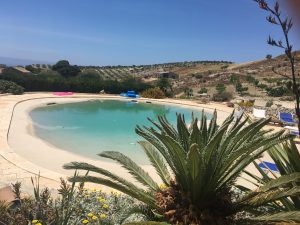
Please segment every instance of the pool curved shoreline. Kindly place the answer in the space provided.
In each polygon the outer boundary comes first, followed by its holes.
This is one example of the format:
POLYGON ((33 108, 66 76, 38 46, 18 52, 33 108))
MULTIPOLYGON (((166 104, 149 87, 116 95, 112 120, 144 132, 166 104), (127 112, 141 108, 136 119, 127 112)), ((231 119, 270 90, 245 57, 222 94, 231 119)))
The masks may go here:
MULTIPOLYGON (((31 126, 32 122, 29 116, 29 112, 35 108, 54 102, 58 104, 96 99, 125 100, 121 97, 112 95, 101 95, 75 94, 75 96, 63 97, 53 97, 52 94, 28 94, 17 100, 16 98, 11 110, 9 127, 8 125, 6 136, 7 148, 0 150, 0 155, 21 170, 23 170, 33 175, 41 174, 41 177, 43 177, 57 183, 60 177, 65 177, 71 174, 61 168, 61 165, 67 162, 74 161, 85 161, 105 168, 116 172, 122 176, 128 176, 124 170, 112 162, 99 162, 98 160, 94 160, 68 152, 50 145, 44 141, 35 136, 31 126), (31 160, 27 160, 29 156, 31 160)), ((218 114, 218 122, 222 122, 232 110, 223 105, 218 104, 204 105, 193 102, 169 99, 156 100, 152 99, 142 99, 137 100, 143 102, 150 101, 156 104, 161 104, 180 105, 181 107, 196 108, 199 110, 203 109, 207 112, 212 113, 216 108, 218 112, 222 112, 218 114)), ((151 174, 155 174, 151 166, 146 165, 142 167, 151 174)))

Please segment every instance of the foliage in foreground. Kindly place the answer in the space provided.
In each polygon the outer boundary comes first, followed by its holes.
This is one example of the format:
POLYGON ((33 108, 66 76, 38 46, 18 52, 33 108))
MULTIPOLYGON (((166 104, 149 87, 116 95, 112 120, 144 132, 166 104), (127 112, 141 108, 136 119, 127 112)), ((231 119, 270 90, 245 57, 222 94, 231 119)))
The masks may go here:
POLYGON ((21 183, 17 183, 13 185, 16 200, 12 203, 8 204, 9 203, 0 202, 0 225, 44 225, 48 224, 59 225, 72 225, 83 224, 106 225, 113 225, 122 224, 125 222, 130 222, 151 219, 146 207, 141 205, 135 200, 118 192, 112 191, 109 193, 104 192, 100 189, 95 189, 91 190, 84 188, 82 183, 77 188, 74 184, 69 184, 62 180, 61 181, 61 186, 58 191, 59 195, 56 199, 52 199, 49 189, 40 189, 38 182, 34 184, 34 196, 25 197, 21 198, 21 183))
POLYGON ((281 212, 273 209, 277 199, 299 194, 300 188, 294 189, 290 184, 300 179, 300 173, 282 176, 259 187, 255 191, 249 190, 242 195, 234 196, 233 191, 236 179, 240 177, 246 167, 272 147, 290 138, 283 131, 275 132, 263 128, 269 121, 265 119, 250 123, 248 118, 234 118, 233 114, 226 119, 221 126, 216 125, 217 117, 216 112, 208 125, 204 112, 201 120, 193 119, 190 127, 186 123, 183 116, 177 115, 177 129, 170 124, 165 117, 158 117, 159 123, 150 120, 156 128, 150 127, 137 127, 136 132, 146 140, 139 142, 162 181, 162 186, 155 182, 149 174, 128 157, 118 152, 102 152, 99 156, 112 159, 120 164, 139 182, 139 186, 104 169, 86 163, 74 162, 67 164, 63 168, 91 171, 99 174, 102 176, 79 176, 69 179, 75 182, 93 182, 109 186, 127 194, 145 203, 157 213, 163 216, 163 220, 175 224, 206 224, 210 225, 221 224, 232 224, 239 220, 239 212, 248 212, 247 220, 255 219, 271 221, 295 221, 300 217, 300 211, 281 212), (273 213, 278 216, 271 217, 273 213))
MULTIPOLYGON (((295 143, 292 139, 290 142, 286 142, 279 145, 275 146, 268 151, 268 153, 272 159, 276 164, 279 171, 279 174, 273 171, 265 164, 266 169, 261 169, 256 162, 253 162, 257 169, 261 175, 260 177, 254 175, 249 173, 247 174, 254 180, 253 184, 258 186, 259 183, 264 185, 269 182, 277 179, 281 176, 287 176, 285 175, 293 176, 293 174, 300 173, 300 154, 295 143)), ((275 206, 281 210, 279 211, 293 211, 300 210, 300 196, 297 191, 296 194, 292 194, 290 198, 284 197, 278 200, 275 206)), ((296 179, 297 182, 289 183, 293 190, 299 189, 300 183, 300 179, 296 179)))
POLYGON ((24 92, 24 88, 19 85, 18 85, 15 83, 10 81, 2 80, 0 78, 0 94, 3 93, 10 93, 16 95, 22 94, 24 92))

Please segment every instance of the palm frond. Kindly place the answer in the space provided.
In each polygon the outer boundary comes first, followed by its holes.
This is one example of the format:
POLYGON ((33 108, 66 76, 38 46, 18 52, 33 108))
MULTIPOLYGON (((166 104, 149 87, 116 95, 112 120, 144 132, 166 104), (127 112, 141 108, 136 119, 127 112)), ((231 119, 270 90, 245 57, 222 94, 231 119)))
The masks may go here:
POLYGON ((292 211, 288 212, 281 212, 273 214, 260 216, 254 217, 249 219, 256 221, 260 221, 277 222, 300 222, 300 211, 292 211))
POLYGON ((132 160, 130 158, 119 152, 107 151, 106 151, 99 154, 97 155, 107 158, 109 158, 120 163, 132 176, 138 181, 149 188, 153 191, 157 191, 158 187, 157 183, 151 178, 149 174, 145 171, 132 160))
POLYGON ((98 177, 92 176, 78 176, 74 177, 70 177, 69 180, 72 182, 90 182, 107 186, 112 188, 129 195, 143 202, 153 208, 156 208, 155 201, 155 200, 151 194, 146 192, 142 190, 135 189, 131 189, 124 185, 120 184, 117 183, 110 180, 98 177))
POLYGON ((171 176, 165 163, 163 158, 161 156, 152 145, 148 142, 144 141, 139 141, 141 142, 138 142, 142 147, 144 151, 148 157, 152 165, 155 169, 164 183, 167 185, 169 185, 170 184, 171 176))

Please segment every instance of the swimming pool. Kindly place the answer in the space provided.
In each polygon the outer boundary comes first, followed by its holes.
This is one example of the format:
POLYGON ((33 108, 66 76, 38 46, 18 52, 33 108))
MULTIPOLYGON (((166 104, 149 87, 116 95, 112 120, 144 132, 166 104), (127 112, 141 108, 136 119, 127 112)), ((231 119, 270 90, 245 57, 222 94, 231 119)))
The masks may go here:
MULTIPOLYGON (((96 155, 103 151, 119 151, 137 161, 141 164, 149 164, 142 150, 136 142, 141 139, 134 131, 136 125, 152 125, 146 118, 156 119, 158 115, 165 115, 172 124, 176 125, 176 113, 180 113, 185 115, 187 122, 190 121, 192 112, 198 117, 201 116, 201 109, 197 110, 182 107, 173 105, 151 104, 136 102, 116 100, 94 100, 72 103, 57 104, 35 108, 29 114, 32 120, 34 132, 37 137, 58 148, 89 158, 103 160, 96 155)), ((208 113, 206 117, 210 118, 212 116, 208 113)))

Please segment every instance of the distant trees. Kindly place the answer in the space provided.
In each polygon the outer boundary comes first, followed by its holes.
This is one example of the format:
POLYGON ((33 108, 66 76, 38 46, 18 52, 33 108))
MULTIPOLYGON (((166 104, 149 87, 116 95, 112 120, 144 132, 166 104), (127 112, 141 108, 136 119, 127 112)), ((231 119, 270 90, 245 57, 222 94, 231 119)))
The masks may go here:
POLYGON ((35 74, 37 74, 41 72, 41 69, 36 67, 33 67, 32 65, 29 65, 25 66, 25 69, 35 74))
POLYGON ((272 60, 272 55, 271 54, 267 54, 266 57, 266 59, 270 60, 271 58, 272 60))
POLYGON ((52 70, 56 71, 62 75, 62 76, 67 77, 73 77, 77 75, 81 72, 80 68, 76 65, 70 65, 70 63, 66 60, 61 60, 56 63, 56 64, 52 66, 52 70))
POLYGON ((24 92, 24 88, 19 85, 16 84, 16 83, 9 81, 4 80, 0 80, 0 91, 1 95, 3 93, 10 93, 16 95, 22 94, 24 92))
POLYGON ((55 71, 47 70, 42 71, 39 75, 23 73, 13 68, 5 68, 0 75, 0 79, 11 81, 25 88, 25 91, 70 91, 77 92, 94 93, 98 93, 102 90, 105 90, 106 93, 118 94, 131 89, 140 92, 147 89, 152 87, 152 86, 143 82, 139 79, 134 78, 130 78, 124 79, 120 81, 114 80, 104 80, 99 77, 92 74, 89 75, 83 74, 76 76, 67 78, 63 76, 59 73, 55 71))

